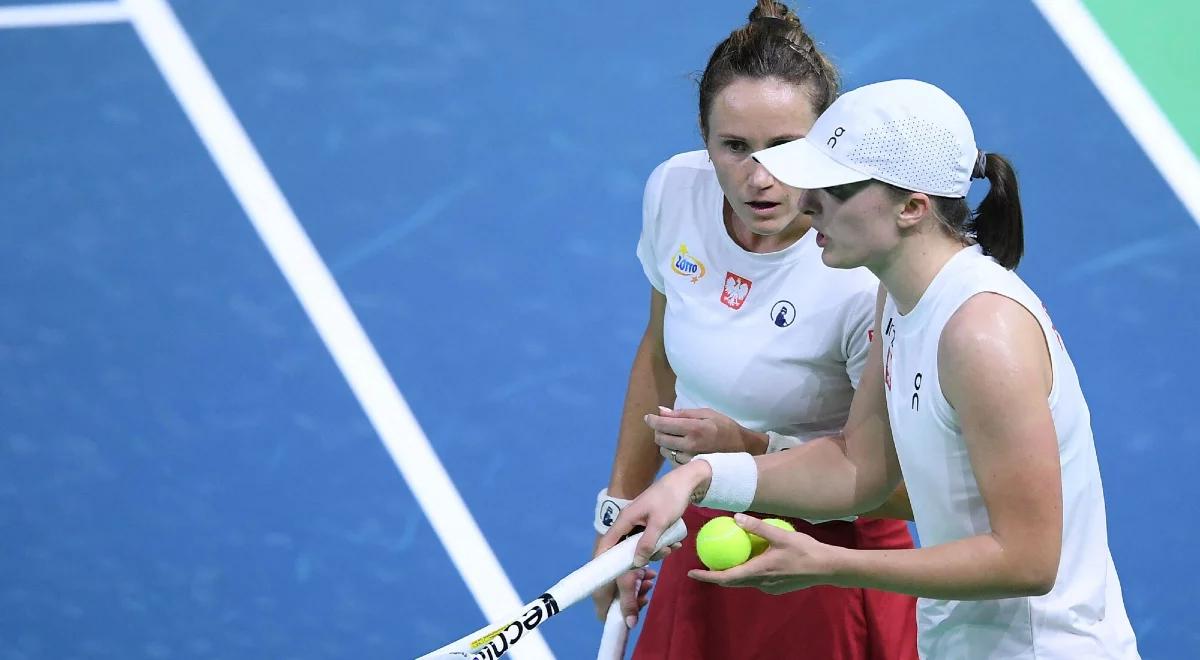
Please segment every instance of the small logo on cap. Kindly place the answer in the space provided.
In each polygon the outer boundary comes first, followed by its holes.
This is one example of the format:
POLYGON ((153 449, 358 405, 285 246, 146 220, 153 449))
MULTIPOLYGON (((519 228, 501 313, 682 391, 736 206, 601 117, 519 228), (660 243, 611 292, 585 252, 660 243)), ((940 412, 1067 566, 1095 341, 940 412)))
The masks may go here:
POLYGON ((771 317, 775 325, 779 327, 788 327, 793 323, 796 317, 795 307, 789 301, 783 300, 779 300, 772 308, 771 313, 771 317))
POLYGON ((830 148, 834 148, 837 143, 837 138, 843 136, 845 132, 845 127, 837 127, 834 131, 831 137, 827 140, 827 144, 830 148))

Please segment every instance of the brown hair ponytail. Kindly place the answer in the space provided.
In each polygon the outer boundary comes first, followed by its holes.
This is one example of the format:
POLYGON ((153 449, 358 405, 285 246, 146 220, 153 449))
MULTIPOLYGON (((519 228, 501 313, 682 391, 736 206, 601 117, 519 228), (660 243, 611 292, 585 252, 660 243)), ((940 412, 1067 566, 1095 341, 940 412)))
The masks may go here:
POLYGON ((970 229, 985 253, 991 256, 1009 270, 1015 268, 1023 255, 1023 217, 1020 201, 1016 174, 1010 162, 1003 155, 988 153, 983 173, 990 183, 990 190, 972 215, 970 229))

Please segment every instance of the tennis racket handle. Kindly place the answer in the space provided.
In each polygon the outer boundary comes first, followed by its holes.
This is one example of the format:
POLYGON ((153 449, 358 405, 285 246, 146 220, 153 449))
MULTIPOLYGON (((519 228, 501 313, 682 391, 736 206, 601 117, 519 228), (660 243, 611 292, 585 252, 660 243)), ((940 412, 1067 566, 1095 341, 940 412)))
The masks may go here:
MULTIPOLYGON (((526 630, 533 630, 544 620, 588 597, 595 590, 611 582, 633 568, 632 564, 637 542, 642 537, 640 533, 624 540, 565 577, 557 583, 540 598, 530 603, 507 619, 496 621, 433 652, 423 656, 418 660, 440 660, 443 656, 471 658, 482 645, 479 641, 495 638, 499 632, 522 620, 528 619, 534 622, 526 625, 526 630)), ((682 520, 678 520, 662 533, 655 546, 656 551, 683 540, 688 532, 682 520)), ((512 643, 521 635, 517 632, 512 643)), ((505 650, 509 642, 504 642, 505 650)))
POLYGON ((602 636, 596 660, 624 660, 629 631, 621 611, 619 599, 615 597, 607 613, 602 636))
MULTIPOLYGON (((643 533, 639 533, 627 538, 561 580, 549 590, 556 597, 561 608, 566 608, 588 597, 597 589, 610 583, 632 568, 636 546, 643 533)), ((678 520, 661 534, 655 545, 655 553, 663 548, 683 540, 687 534, 687 529, 682 520, 678 520)))

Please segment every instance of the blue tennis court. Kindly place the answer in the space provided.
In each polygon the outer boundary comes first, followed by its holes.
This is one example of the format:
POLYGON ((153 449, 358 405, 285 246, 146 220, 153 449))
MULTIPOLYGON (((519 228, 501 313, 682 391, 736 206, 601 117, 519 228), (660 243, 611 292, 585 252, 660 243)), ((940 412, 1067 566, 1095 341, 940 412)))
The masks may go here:
MULTIPOLYGON (((629 0, 608 3, 172 0, 168 7, 200 58, 192 68, 157 0, 72 6, 3 0, 0 9, 0 132, 0 212, 7 235, 0 250, 0 658, 409 658, 475 629, 514 592, 527 601, 591 556, 594 495, 607 479, 629 364, 645 324, 649 289, 634 254, 644 177, 669 155, 699 147, 693 81, 715 43, 743 20, 751 3, 704 2, 677 8, 629 0), (3 10, 33 7, 27 26, 3 10)), ((1091 408, 1107 496, 1111 545, 1144 658, 1200 657, 1194 604, 1198 446, 1189 393, 1200 370, 1200 227, 1050 25, 1032 4, 931 0, 923 13, 902 2, 813 3, 799 12, 843 69, 846 87, 896 77, 923 77, 962 99, 984 149, 1009 154, 1021 173, 1028 245, 1020 273, 1045 300, 1077 364, 1091 408)), ((556 658, 594 657, 600 626, 586 603, 541 628, 556 658)))

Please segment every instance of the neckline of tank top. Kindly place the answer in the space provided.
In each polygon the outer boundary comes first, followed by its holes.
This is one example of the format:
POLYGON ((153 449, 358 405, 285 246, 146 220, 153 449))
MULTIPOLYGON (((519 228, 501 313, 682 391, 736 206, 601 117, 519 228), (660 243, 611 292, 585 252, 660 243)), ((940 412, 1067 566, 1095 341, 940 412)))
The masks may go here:
POLYGON ((934 277, 912 310, 906 314, 899 314, 897 309, 897 316, 905 322, 903 326, 903 333, 915 332, 923 327, 925 318, 935 306, 935 301, 938 296, 953 280, 953 274, 959 271, 975 261, 973 256, 982 256, 982 248, 976 244, 964 247, 947 261, 934 277))

